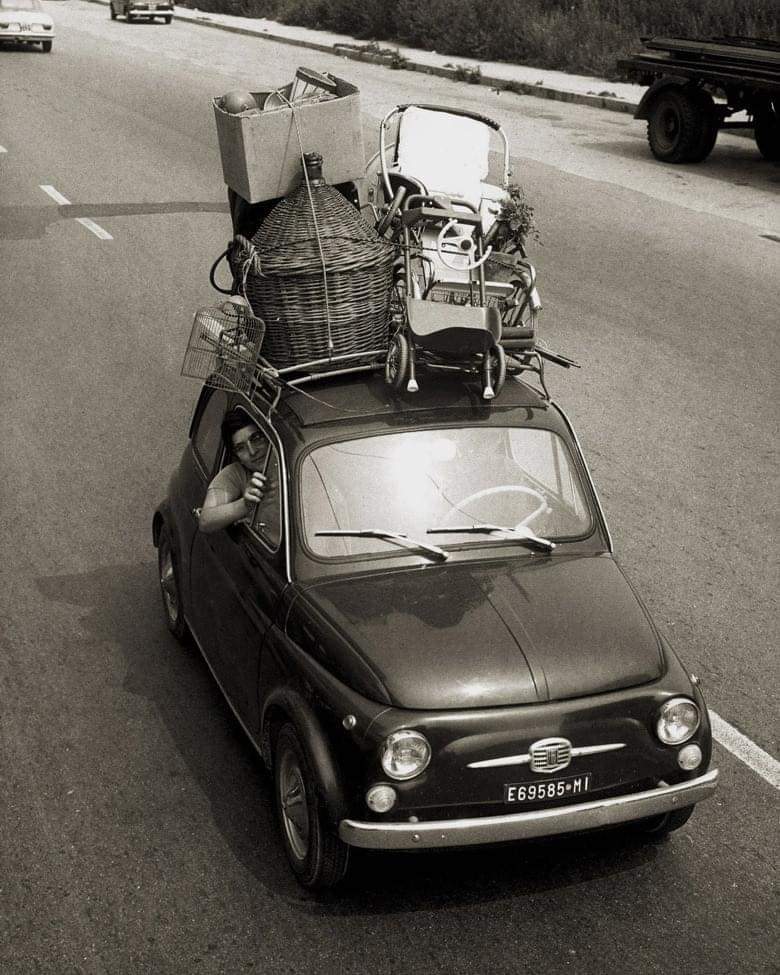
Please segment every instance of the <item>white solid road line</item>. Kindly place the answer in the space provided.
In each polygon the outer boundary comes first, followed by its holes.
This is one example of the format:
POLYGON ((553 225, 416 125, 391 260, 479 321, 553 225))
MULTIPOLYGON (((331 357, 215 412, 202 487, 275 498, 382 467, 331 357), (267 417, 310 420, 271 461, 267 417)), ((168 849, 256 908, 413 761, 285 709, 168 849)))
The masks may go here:
POLYGON ((780 763, 748 738, 710 709, 709 713, 714 739, 764 779, 776 789, 780 789, 780 763))
POLYGON ((0 147, 0 153, 7 153, 8 150, 5 147, 1 146, 0 147))
POLYGON ((70 205, 70 201, 56 190, 52 185, 40 185, 41 189, 50 196, 53 200, 61 205, 70 205))
MULTIPOLYGON (((107 240, 113 240, 113 236, 92 220, 88 218, 75 218, 77 222, 87 229, 100 239, 107 240)), ((61 205, 70 205, 70 201, 51 185, 40 184, 40 188, 52 198, 56 202, 61 205)))
POLYGON ((76 221, 89 230, 99 238, 105 240, 113 240, 113 236, 89 218, 76 218, 76 221))

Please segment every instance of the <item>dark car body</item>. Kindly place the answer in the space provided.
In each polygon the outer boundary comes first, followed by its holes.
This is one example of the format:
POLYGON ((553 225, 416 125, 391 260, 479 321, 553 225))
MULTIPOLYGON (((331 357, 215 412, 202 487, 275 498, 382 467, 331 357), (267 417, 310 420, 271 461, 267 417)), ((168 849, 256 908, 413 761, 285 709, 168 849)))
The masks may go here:
MULTIPOLYGON (((181 613, 236 715, 269 766, 274 766, 275 736, 284 723, 292 725, 303 747, 325 825, 342 844, 381 849, 411 849, 493 842, 576 831, 636 820, 659 824, 712 793, 718 772, 708 772, 712 738, 701 692, 656 627, 614 557, 609 532, 575 434, 561 409, 525 384, 514 382, 490 405, 458 382, 434 382, 413 396, 396 394, 378 378, 347 377, 253 398, 205 387, 195 410, 188 444, 154 520, 155 545, 165 531, 170 539, 181 613), (346 456, 361 443, 398 443, 433 432, 445 436, 445 447, 467 431, 473 442, 488 445, 513 430, 542 432, 565 451, 575 480, 581 531, 559 537, 553 552, 538 551, 497 532, 449 543, 446 536, 425 536, 446 549, 446 562, 410 548, 368 543, 365 551, 324 555, 308 527, 312 457, 346 456), (275 447, 282 518, 281 537, 270 542, 246 525, 207 535, 198 530, 197 514, 210 479, 224 459, 216 422, 235 403, 242 406, 275 447), (702 760, 694 770, 680 768, 677 747, 662 743, 654 730, 663 703, 681 698, 695 702, 702 720, 687 744, 699 745, 702 760), (407 728, 422 734, 430 744, 430 761, 421 773, 401 782, 388 777, 380 759, 387 737, 407 728), (395 790, 395 805, 383 814, 367 807, 367 789, 384 784, 395 790)), ((504 484, 471 497, 516 490, 504 484)), ((380 505, 390 511, 395 503, 388 495, 380 505)))
POLYGON ((163 19, 165 23, 170 24, 174 15, 174 5, 172 0, 110 0, 110 16, 112 20, 123 15, 128 22, 144 19, 152 20, 158 17, 163 19))

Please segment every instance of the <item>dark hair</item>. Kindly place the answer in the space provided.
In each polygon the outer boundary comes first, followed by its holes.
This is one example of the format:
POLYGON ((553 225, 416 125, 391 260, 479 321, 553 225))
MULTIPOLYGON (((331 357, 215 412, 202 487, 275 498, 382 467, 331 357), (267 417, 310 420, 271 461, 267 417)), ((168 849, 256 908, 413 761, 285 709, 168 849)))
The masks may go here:
POLYGON ((235 407, 226 413, 222 421, 221 428, 222 441, 230 454, 233 450, 232 436, 240 430, 250 425, 257 426, 245 411, 237 407, 235 407))

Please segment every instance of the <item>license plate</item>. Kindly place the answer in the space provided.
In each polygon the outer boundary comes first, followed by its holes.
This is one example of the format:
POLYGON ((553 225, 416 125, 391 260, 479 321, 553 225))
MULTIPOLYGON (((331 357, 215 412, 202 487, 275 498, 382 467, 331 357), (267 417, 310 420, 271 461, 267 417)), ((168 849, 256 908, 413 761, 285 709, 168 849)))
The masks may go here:
POLYGON ((590 789, 592 777, 592 773, 582 773, 576 776, 571 776, 529 783, 511 784, 504 784, 504 801, 511 804, 534 802, 565 798, 573 798, 587 793, 590 789))
POLYGON ((9 24, 9 30, 12 32, 21 32, 22 29, 20 24, 16 23, 13 23, 9 24))

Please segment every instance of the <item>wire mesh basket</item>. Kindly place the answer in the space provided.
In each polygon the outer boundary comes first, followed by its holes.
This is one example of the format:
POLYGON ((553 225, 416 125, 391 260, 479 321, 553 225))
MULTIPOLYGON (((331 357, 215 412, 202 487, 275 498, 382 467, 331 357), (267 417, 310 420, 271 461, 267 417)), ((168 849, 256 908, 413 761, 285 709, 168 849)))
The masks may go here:
POLYGON ((265 333, 265 323, 255 316, 248 304, 234 298, 225 301, 219 306, 199 308, 195 315, 181 370, 181 375, 199 379, 216 388, 235 390, 250 395, 255 384, 259 357, 265 333))

